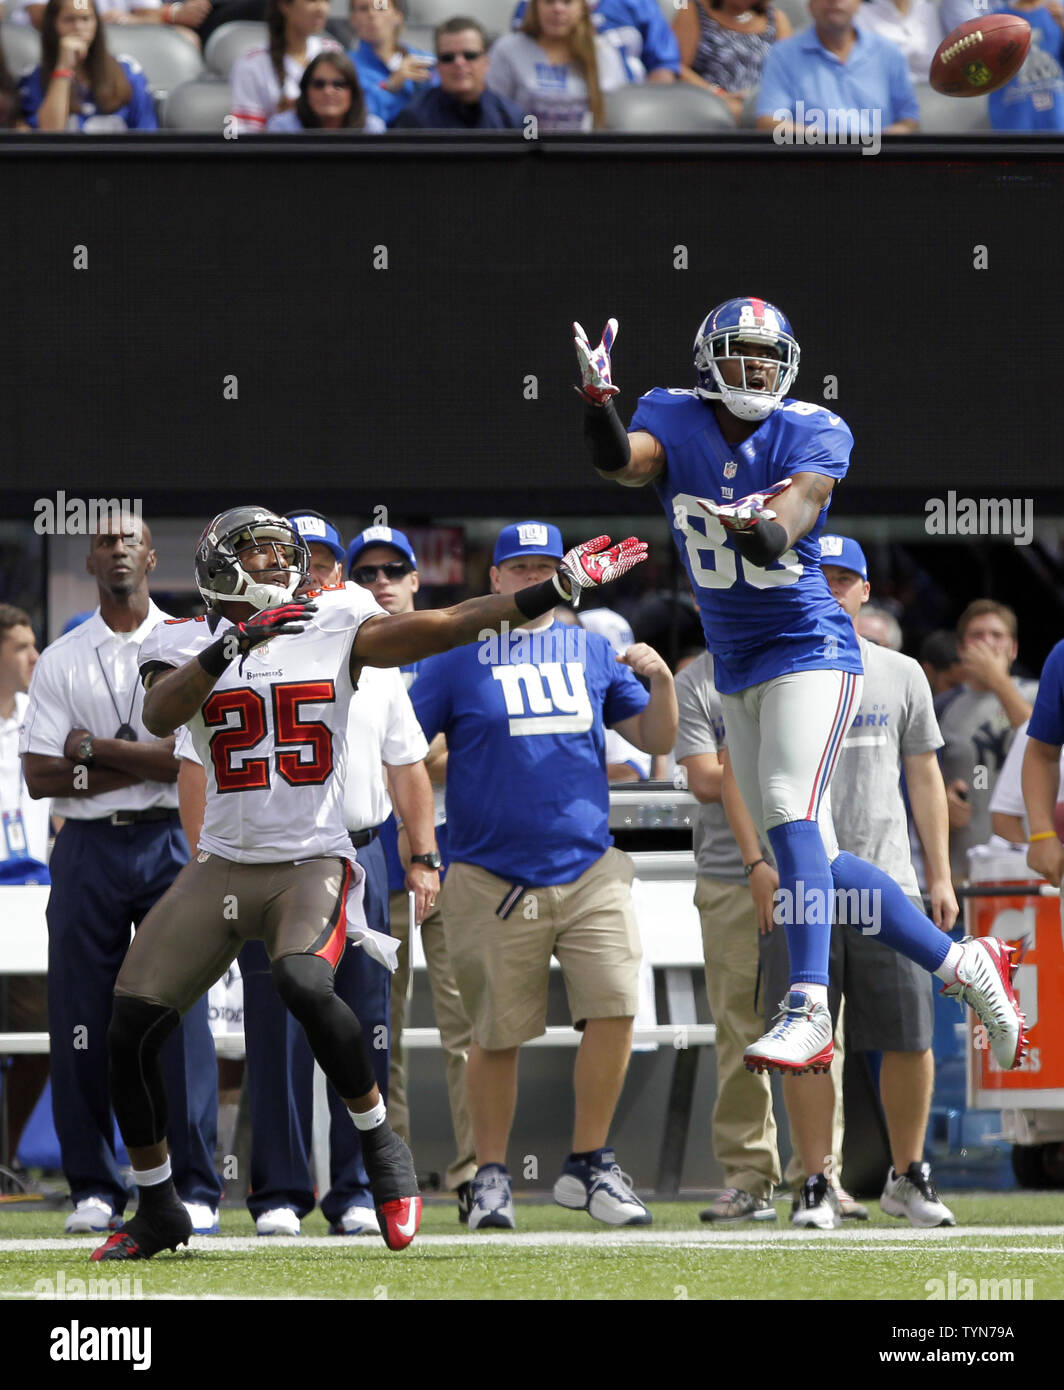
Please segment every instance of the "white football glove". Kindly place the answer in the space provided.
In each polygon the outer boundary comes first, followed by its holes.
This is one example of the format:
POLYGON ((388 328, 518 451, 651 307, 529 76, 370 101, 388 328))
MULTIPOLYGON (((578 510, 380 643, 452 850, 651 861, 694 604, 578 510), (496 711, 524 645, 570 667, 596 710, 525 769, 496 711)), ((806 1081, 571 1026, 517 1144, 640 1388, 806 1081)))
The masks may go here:
POLYGON ((751 494, 731 504, 717 504, 707 500, 697 499, 699 505, 704 511, 718 519, 728 532, 742 532, 753 528, 761 519, 772 520, 776 518, 776 512, 766 507, 767 502, 790 487, 793 479, 787 478, 761 492, 751 494))
POLYGON ((612 384, 609 353, 618 333, 618 321, 610 318, 604 329, 598 348, 592 349, 587 338, 585 331, 579 323, 573 322, 574 343, 580 367, 582 385, 576 388, 589 404, 604 405, 610 397, 619 394, 619 389, 612 384))
POLYGON ((595 588, 615 580, 646 559, 648 549, 647 544, 632 536, 612 546, 608 535, 603 535, 573 548, 565 555, 553 582, 560 595, 575 608, 579 605, 581 594, 584 589, 595 588), (562 582, 563 578, 569 580, 570 593, 562 582))

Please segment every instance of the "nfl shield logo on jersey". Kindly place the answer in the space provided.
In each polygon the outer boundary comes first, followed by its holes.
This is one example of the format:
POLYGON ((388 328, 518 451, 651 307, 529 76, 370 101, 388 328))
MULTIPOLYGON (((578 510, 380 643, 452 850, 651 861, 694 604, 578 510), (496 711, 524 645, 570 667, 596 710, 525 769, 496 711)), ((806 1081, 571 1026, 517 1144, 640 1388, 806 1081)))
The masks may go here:
POLYGON ((737 472, 737 464, 733 461, 728 461, 723 468, 723 474, 726 479, 731 479, 735 477, 737 472))

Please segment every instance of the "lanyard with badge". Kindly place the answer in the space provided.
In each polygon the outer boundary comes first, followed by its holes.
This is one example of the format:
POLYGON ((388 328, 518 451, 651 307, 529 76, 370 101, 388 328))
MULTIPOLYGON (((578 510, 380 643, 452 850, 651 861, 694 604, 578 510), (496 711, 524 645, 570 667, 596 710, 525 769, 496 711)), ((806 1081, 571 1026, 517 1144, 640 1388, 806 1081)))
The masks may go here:
POLYGON ((0 881, 35 882, 49 882, 46 865, 30 856, 21 806, 25 784, 24 775, 20 768, 18 805, 13 811, 3 810, 0 814, 3 856, 0 860, 0 881))
POLYGON ((138 741, 138 736, 130 722, 138 691, 138 683, 134 682, 132 695, 126 719, 123 721, 116 697, 108 679, 105 668, 97 647, 95 654, 104 682, 117 718, 120 722, 117 730, 113 737, 118 740, 129 741, 133 742, 138 741))

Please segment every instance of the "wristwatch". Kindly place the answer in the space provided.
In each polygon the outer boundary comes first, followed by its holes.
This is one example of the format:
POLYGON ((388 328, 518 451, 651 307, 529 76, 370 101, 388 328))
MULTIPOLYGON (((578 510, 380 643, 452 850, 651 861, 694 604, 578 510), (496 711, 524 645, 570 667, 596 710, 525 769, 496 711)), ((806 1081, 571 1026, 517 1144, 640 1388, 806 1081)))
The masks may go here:
POLYGON ((442 864, 442 858, 438 851, 434 851, 424 854, 412 855, 410 860, 411 864, 419 864, 424 865, 434 870, 439 870, 442 864))
POLYGON ((93 738, 92 734, 88 734, 77 744, 77 761, 91 767, 94 761, 93 738))
POLYGON ((744 864, 744 873, 747 878, 749 878, 756 867, 761 864, 769 862, 763 857, 761 857, 747 864, 744 864))

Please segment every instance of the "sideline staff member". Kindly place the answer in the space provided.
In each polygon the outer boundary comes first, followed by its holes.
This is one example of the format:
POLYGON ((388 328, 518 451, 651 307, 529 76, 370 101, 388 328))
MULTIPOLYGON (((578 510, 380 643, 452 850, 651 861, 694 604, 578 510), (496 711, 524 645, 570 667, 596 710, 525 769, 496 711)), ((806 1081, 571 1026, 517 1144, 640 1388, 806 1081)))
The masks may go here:
MULTIPOLYGON (((137 927, 189 858, 178 816, 173 739, 154 740, 142 724, 138 659, 141 642, 166 616, 149 598, 147 577, 157 563, 148 527, 128 514, 91 537, 86 567, 96 580, 100 605, 87 621, 56 641, 41 655, 34 673, 20 746, 29 795, 52 798, 55 815, 65 818, 50 860, 48 998, 54 1114, 65 1173, 76 1209, 66 1221, 67 1232, 103 1231, 123 1212, 127 1194, 114 1153, 106 1042, 115 980, 129 945, 131 924, 137 927)), ((175 1181, 198 1231, 216 1230, 220 1184, 213 1167, 217 1120, 217 1068, 204 997, 163 1049, 175 1160, 175 1181)))

